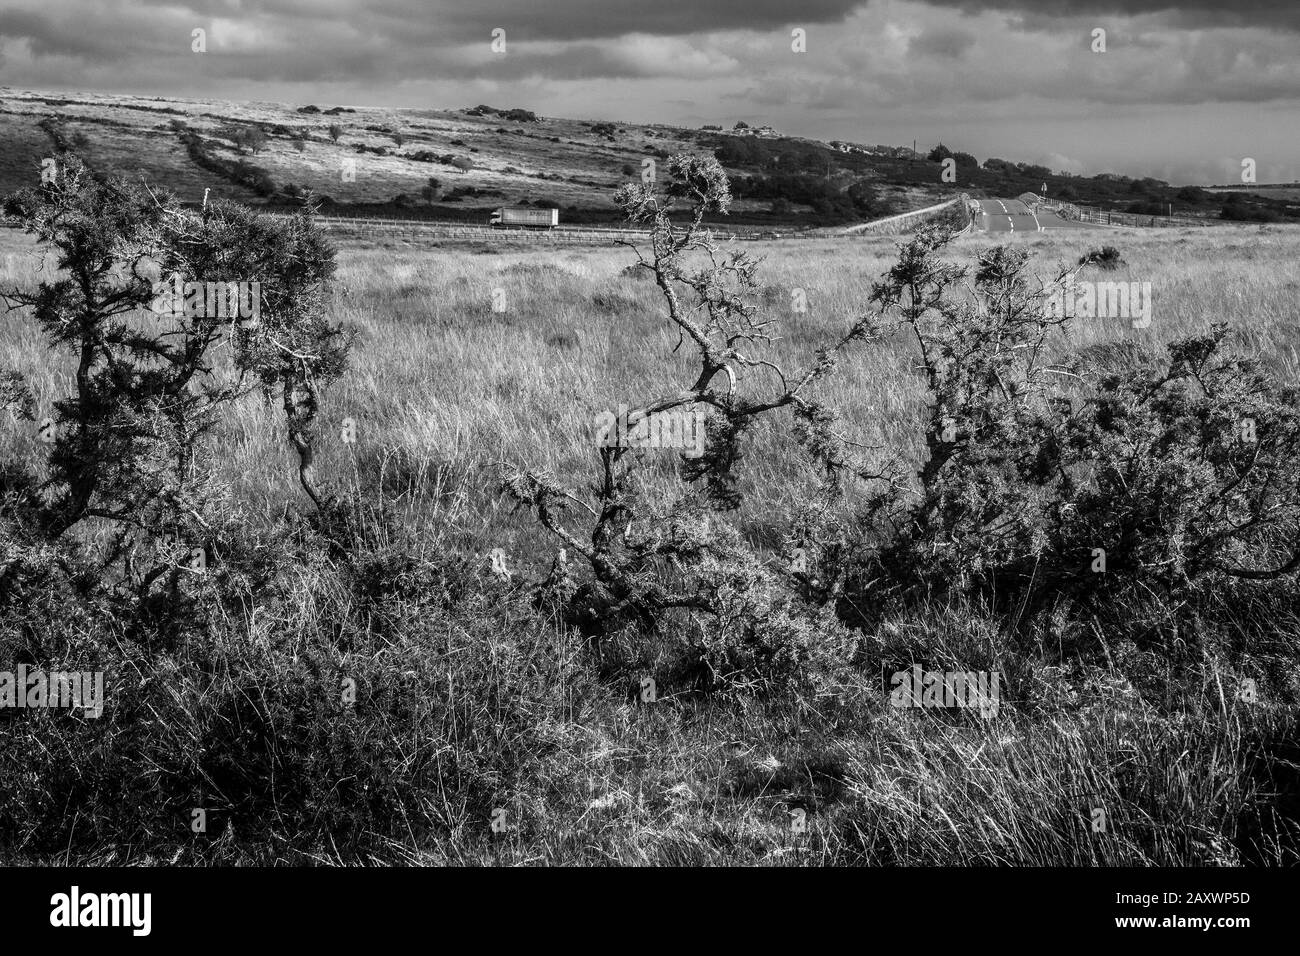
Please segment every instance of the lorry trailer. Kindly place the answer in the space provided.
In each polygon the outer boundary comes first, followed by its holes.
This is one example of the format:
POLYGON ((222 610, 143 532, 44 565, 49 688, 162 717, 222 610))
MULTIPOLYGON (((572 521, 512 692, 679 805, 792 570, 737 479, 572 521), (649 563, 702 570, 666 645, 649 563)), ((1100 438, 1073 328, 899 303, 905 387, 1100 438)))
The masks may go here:
POLYGON ((489 222, 493 227, 502 228, 514 227, 518 228, 549 229, 557 227, 559 210, 555 208, 541 208, 506 206, 494 210, 489 222))

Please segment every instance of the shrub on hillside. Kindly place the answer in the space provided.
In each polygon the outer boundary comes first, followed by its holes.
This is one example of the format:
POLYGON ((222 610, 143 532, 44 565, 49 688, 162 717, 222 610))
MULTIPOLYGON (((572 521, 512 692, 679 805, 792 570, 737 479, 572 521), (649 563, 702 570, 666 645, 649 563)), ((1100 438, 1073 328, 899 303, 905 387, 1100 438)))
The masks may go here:
POLYGON ((227 126, 218 131, 219 136, 235 144, 236 148, 240 150, 246 150, 251 154, 255 155, 266 147, 268 139, 267 134, 260 126, 254 125, 227 126))
POLYGON ((187 577, 175 557, 180 540, 202 551, 212 472, 206 439, 221 409, 247 390, 246 376, 281 388, 291 442, 300 455, 302 485, 319 505, 310 462, 318 388, 343 370, 348 339, 321 315, 322 285, 333 271, 333 254, 317 233, 310 210, 280 222, 265 219, 236 204, 214 199, 199 214, 181 210, 171 197, 113 179, 96 179, 73 157, 67 157, 54 180, 6 198, 5 213, 57 251, 64 275, 33 290, 10 290, 5 300, 28 310, 54 348, 70 352, 78 364, 72 394, 53 405, 44 498, 19 501, 18 514, 36 516, 41 534, 57 540, 77 524, 93 519, 117 527, 102 560, 123 569, 131 588, 143 596, 156 584, 174 588, 187 577), (238 291, 235 299, 195 307, 188 291, 183 306, 172 299, 174 283, 238 291), (221 342, 230 344, 237 384, 221 385, 209 378, 221 342), (136 328, 127 317, 146 306, 158 317, 153 327, 136 328))
POLYGON ((915 489, 894 485, 871 504, 885 544, 867 555, 857 581, 857 607, 869 606, 865 586, 877 595, 973 589, 1024 613, 1066 596, 1080 601, 1135 588, 1178 596, 1203 582, 1288 575, 1300 565, 1300 391, 1273 383, 1258 362, 1228 353, 1226 327, 1171 344, 1165 357, 1145 353, 1136 367, 1105 375, 1078 362, 1046 362, 1046 336, 1069 320, 1044 309, 1043 296, 1024 276, 1025 252, 997 249, 980 256, 973 274, 938 257, 949 237, 927 229, 905 246, 900 261, 873 292, 874 300, 916 343, 927 396, 925 452, 915 489), (974 296, 958 292, 971 279, 974 296))
POLYGON ((1092 265, 1107 271, 1113 270, 1124 264, 1123 257, 1116 247, 1108 245, 1090 250, 1079 259, 1079 266, 1088 266, 1092 265))
POLYGON ((643 403, 627 414, 628 435, 661 416, 698 414, 695 456, 682 458, 682 479, 699 490, 685 492, 668 510, 654 509, 640 497, 637 478, 644 457, 624 435, 596 449, 596 498, 585 506, 595 518, 592 528, 570 526, 572 497, 546 475, 521 467, 504 474, 503 490, 533 513, 589 571, 589 576, 564 580, 565 614, 575 625, 599 634, 633 621, 694 635, 682 665, 700 688, 727 693, 788 690, 810 677, 815 646, 807 629, 786 621, 801 593, 786 574, 770 572, 722 514, 738 504, 738 469, 744 437, 758 417, 786 409, 795 419, 795 435, 826 478, 810 504, 834 496, 841 474, 856 467, 846 447, 833 435, 834 416, 810 395, 812 384, 831 373, 837 353, 870 335, 870 322, 861 319, 820 352, 804 371, 781 370, 760 356, 771 336, 772 321, 758 315, 757 261, 742 251, 722 257, 702 222, 706 214, 725 213, 732 202, 726 176, 714 158, 683 155, 670 159, 663 193, 646 184, 623 186, 615 197, 630 222, 653 229, 649 256, 638 251, 637 266, 663 290, 667 322, 692 344, 699 366, 693 381, 672 396, 643 403), (691 217, 683 227, 674 224, 668 213, 678 202, 688 205, 691 217), (756 372, 741 389, 738 372, 756 372))

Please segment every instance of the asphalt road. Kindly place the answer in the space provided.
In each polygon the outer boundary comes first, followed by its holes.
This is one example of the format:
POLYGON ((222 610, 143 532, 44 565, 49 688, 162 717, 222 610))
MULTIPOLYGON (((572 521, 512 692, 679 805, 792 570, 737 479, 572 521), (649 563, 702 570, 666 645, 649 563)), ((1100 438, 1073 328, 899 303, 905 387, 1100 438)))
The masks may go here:
POLYGON ((1053 229, 1085 229, 1096 228, 1090 224, 1062 219, 1050 211, 1038 216, 1024 201, 1012 199, 978 200, 982 213, 976 220, 976 227, 984 232, 1037 232, 1053 229))

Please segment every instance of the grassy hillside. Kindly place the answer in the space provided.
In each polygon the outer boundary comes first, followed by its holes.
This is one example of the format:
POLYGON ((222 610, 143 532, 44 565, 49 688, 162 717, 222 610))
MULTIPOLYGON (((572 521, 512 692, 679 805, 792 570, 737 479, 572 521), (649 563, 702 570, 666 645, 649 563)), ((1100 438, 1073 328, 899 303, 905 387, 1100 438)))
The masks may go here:
MULTIPOLYGON (((0 136, 7 145, 0 171, 0 193, 34 182, 41 157, 51 154, 52 139, 38 124, 51 116, 92 167, 138 175, 176 191, 187 202, 198 202, 209 186, 215 194, 252 202, 289 201, 284 189, 307 188, 341 206, 395 209, 397 196, 408 197, 406 214, 484 220, 486 210, 505 203, 553 204, 579 213, 578 219, 613 219, 618 214, 610 198, 620 184, 640 177, 643 159, 661 160, 682 150, 702 149, 695 132, 667 127, 600 123, 555 118, 521 119, 475 110, 398 110, 363 108, 334 113, 328 105, 313 113, 282 104, 240 104, 92 95, 56 97, 6 91, 0 97, 0 136), (263 171, 275 188, 265 195, 197 162, 182 143, 180 124, 197 136, 219 165, 244 162, 263 171), (237 146, 231 134, 254 127, 264 130, 266 143, 254 153, 237 146), (421 192, 431 176, 441 183, 433 208, 421 192), (330 126, 342 127, 337 143, 330 136, 330 126)), ((757 212, 765 222, 770 203, 741 200, 733 208, 734 218, 757 212)))
MULTIPOLYGON (((741 138, 665 126, 539 117, 517 109, 409 110, 136 98, 90 94, 60 96, 4 91, 0 94, 0 137, 14 145, 0 168, 0 193, 31 183, 56 137, 40 127, 52 119, 62 135, 93 167, 132 174, 173 189, 187 202, 201 201, 204 189, 245 202, 289 202, 304 188, 344 210, 484 221, 487 210, 508 202, 562 207, 565 221, 604 221, 618 218, 611 196, 623 182, 640 179, 645 160, 659 162, 680 151, 712 152, 741 138), (241 132, 259 128, 266 140, 255 152, 235 142, 241 132), (231 175, 229 167, 242 162, 257 175, 231 175), (439 182, 435 197, 422 195, 431 176, 439 182), (211 156, 207 163, 195 155, 195 148, 211 156), (329 127, 340 127, 337 143, 329 127)), ((738 189, 729 221, 817 226, 930 204, 941 194, 936 164, 920 163, 926 170, 902 177, 896 160, 845 155, 808 140, 765 140, 764 150, 829 195, 844 193, 856 182, 873 186, 872 203, 833 209, 800 195, 798 188, 773 214, 774 194, 738 189)), ((739 154, 729 170, 738 176, 761 174, 769 161, 739 154)))

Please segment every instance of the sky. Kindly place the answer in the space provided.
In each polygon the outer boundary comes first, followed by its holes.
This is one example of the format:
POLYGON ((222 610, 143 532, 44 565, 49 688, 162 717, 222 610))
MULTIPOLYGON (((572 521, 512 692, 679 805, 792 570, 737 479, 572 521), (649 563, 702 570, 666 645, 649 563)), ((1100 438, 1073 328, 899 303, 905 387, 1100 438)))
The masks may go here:
POLYGON ((0 87, 335 105, 452 109, 479 104, 530 109, 547 116, 682 125, 770 125, 787 134, 870 144, 947 146, 977 155, 1044 164, 1057 171, 1151 176, 1178 184, 1240 183, 1244 158, 1254 159, 1258 182, 1300 182, 1300 0, 596 0, 0 0, 0 87), (193 31, 203 29, 206 51, 194 52, 193 31))

